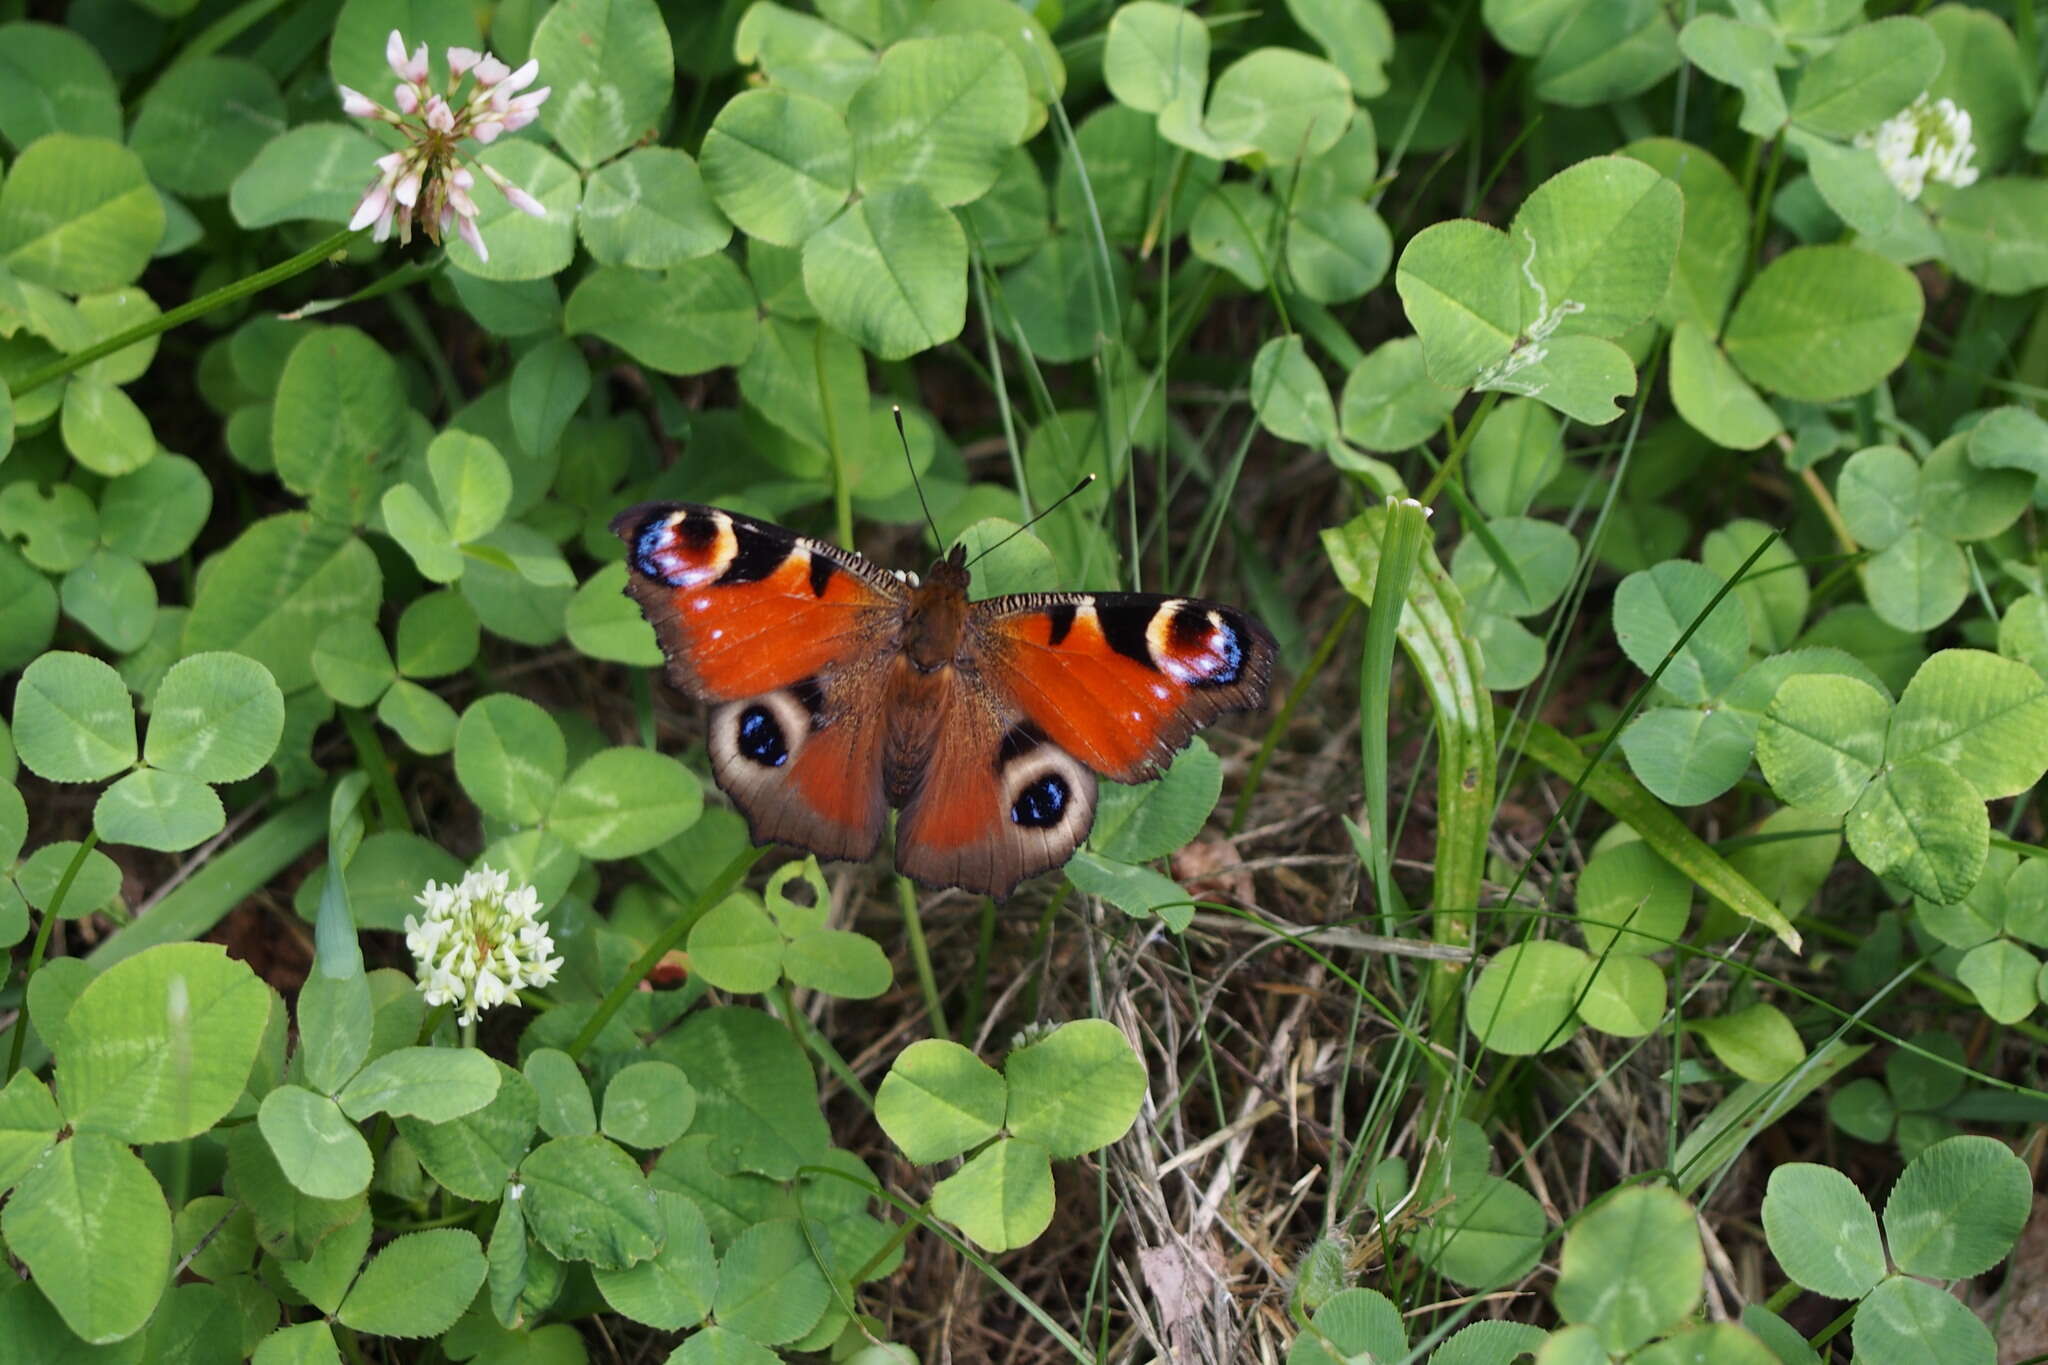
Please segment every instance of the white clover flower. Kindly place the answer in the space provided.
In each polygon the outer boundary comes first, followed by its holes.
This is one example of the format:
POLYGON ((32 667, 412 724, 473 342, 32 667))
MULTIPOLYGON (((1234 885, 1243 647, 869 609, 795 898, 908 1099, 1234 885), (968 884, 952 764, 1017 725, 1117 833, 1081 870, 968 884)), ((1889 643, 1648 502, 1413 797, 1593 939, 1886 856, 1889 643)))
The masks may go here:
MULTIPOLYGON (((398 29, 387 37, 386 61, 398 79, 391 109, 346 86, 338 87, 345 114, 388 124, 408 139, 409 147, 377 159, 378 174, 366 190, 348 226, 355 231, 375 224, 374 240, 385 241, 396 231, 401 242, 409 241, 415 223, 436 244, 452 229, 484 261, 489 254, 476 225, 477 207, 469 192, 476 180, 459 145, 470 138, 484 145, 534 122, 551 89, 525 90, 539 76, 537 60, 513 69, 490 53, 455 46, 446 50, 451 82, 444 92, 430 88, 427 46, 408 50, 398 29), (461 93, 465 75, 472 79, 469 90, 461 93)), ((491 168, 483 167, 484 174, 520 212, 545 218, 544 205, 491 168)))
POLYGON ((429 1005, 461 1004, 458 1022, 467 1027, 483 1009, 518 1000, 519 989, 551 984, 565 959, 554 955, 554 940, 537 918, 541 907, 533 886, 512 887, 507 873, 484 866, 469 872, 460 883, 443 886, 430 880, 416 899, 425 915, 405 918, 406 943, 418 963, 418 986, 429 1005))
POLYGON ((1931 102, 1924 91, 1907 107, 1877 127, 1855 137, 1856 146, 1874 148, 1882 171, 1907 200, 1917 200, 1930 180, 1959 188, 1975 183, 1980 172, 1971 163, 1976 150, 1971 140, 1971 115, 1946 97, 1931 102))

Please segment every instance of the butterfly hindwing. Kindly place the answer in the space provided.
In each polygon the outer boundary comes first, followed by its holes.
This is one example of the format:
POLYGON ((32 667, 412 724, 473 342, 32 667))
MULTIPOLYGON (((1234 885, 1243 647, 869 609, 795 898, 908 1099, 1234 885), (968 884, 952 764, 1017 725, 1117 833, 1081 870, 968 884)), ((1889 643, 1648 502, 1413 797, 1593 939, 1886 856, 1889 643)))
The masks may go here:
POLYGON ((1041 594, 995 598, 975 603, 968 627, 981 659, 981 670, 1054 745, 1113 781, 1134 782, 1155 777, 1197 730, 1228 711, 1255 709, 1263 703, 1275 651, 1274 639, 1262 625, 1233 608, 1203 600, 1131 593, 1041 594))
POLYGON ((1006 709, 989 689, 970 686, 956 675, 948 680, 932 713, 927 752, 914 756, 917 781, 902 807, 897 826, 896 859, 899 871, 928 885, 958 887, 1003 898, 1022 880, 1065 863, 1090 830, 1095 811, 1096 779, 1088 768, 1060 749, 1020 713, 1006 709))
POLYGON ((737 513, 691 504, 655 503, 628 508, 610 524, 627 546, 628 590, 652 625, 666 657, 670 680, 683 692, 712 704, 752 698, 826 672, 880 648, 889 623, 900 610, 903 591, 900 582, 859 556, 737 513))
POLYGON ((707 739, 714 777, 746 818, 753 843, 783 842, 827 858, 867 859, 876 851, 886 816, 882 769, 885 724, 875 710, 846 704, 851 680, 827 676, 713 708, 707 739))

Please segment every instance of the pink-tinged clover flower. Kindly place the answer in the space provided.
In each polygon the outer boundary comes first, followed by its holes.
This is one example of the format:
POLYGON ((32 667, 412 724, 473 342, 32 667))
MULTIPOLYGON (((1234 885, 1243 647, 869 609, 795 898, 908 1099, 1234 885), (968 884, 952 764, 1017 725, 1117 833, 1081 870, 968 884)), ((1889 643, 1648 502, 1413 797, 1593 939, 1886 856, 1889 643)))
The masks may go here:
POLYGON ((373 239, 384 242, 396 231, 401 242, 408 241, 416 224, 432 242, 440 243, 452 229, 484 261, 489 255, 476 224, 477 207, 469 192, 475 186, 474 165, 521 212, 544 218, 547 210, 535 197, 464 153, 460 145, 471 139, 486 145, 533 122, 551 89, 527 89, 539 75, 538 62, 530 60, 515 70, 488 52, 452 46, 446 51, 450 78, 446 91, 430 86, 428 50, 424 43, 410 50, 395 28, 387 39, 386 60, 398 80, 390 109, 345 85, 338 88, 345 114, 390 125, 406 138, 408 147, 376 159, 377 172, 348 224, 352 231, 374 226, 373 239))

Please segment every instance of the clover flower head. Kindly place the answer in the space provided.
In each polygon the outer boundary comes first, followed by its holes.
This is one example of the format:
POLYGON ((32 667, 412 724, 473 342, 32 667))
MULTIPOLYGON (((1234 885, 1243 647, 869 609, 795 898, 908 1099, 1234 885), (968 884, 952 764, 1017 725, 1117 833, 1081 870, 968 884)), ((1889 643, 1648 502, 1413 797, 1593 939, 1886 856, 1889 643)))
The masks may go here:
POLYGON ((429 1005, 456 1004, 463 1007, 457 1022, 469 1026, 481 1011, 506 1002, 517 1002, 520 988, 550 985, 565 960, 554 954, 554 940, 538 918, 541 904, 531 885, 511 886, 509 874, 481 865, 458 882, 443 885, 430 880, 416 899, 424 914, 405 918, 406 943, 418 964, 418 986, 429 1005))
MULTIPOLYGON (((489 258, 476 224, 477 206, 468 192, 476 182, 462 144, 470 140, 487 145, 534 122, 551 89, 528 90, 540 71, 533 59, 514 69, 487 51, 457 47, 446 49, 449 82, 445 91, 432 88, 426 44, 408 49, 399 30, 389 33, 384 57, 397 79, 390 108, 347 86, 338 87, 345 114, 390 125, 405 137, 408 147, 377 159, 377 175, 365 191, 349 224, 351 231, 374 226, 374 240, 385 241, 395 232, 406 243, 416 225, 436 244, 452 231, 468 244, 481 261, 489 258)), ((483 173, 516 209, 535 217, 547 216, 540 201, 486 166, 483 173)))
POLYGON ((1976 150, 1971 140, 1972 126, 1970 114, 1947 97, 1932 101, 1924 91, 1908 106, 1875 128, 1856 137, 1855 144, 1875 150, 1881 169, 1905 198, 1917 201, 1929 180, 1960 188, 1975 183, 1980 172, 1971 164, 1976 150))

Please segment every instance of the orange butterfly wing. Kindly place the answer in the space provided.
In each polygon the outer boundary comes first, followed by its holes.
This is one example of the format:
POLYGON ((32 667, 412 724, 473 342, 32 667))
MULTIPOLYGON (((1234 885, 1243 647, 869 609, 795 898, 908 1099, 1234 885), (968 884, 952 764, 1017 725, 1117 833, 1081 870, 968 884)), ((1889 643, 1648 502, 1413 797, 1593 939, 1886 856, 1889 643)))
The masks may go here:
POLYGON ((866 858, 874 852, 886 819, 882 766, 886 725, 878 704, 892 626, 901 617, 904 594, 900 581, 858 556, 738 513, 689 504, 645 504, 620 513, 611 526, 627 545, 628 594, 640 605, 665 653, 669 680, 682 692, 714 705, 707 739, 715 777, 748 821, 754 841, 792 843, 828 858, 866 858))
POLYGON ((714 704, 752 697, 822 673, 880 647, 879 640, 902 610, 903 588, 896 579, 859 556, 740 514, 694 504, 640 504, 617 515, 610 527, 627 543, 628 591, 653 626, 665 654, 671 681, 686 694, 714 704))
POLYGON ((1196 730, 1230 711, 1255 709, 1263 704, 1275 651, 1274 638, 1260 623, 1233 608, 1207 601, 1146 594, 1030 594, 975 602, 969 626, 985 677, 1057 746, 1105 777, 1133 783, 1157 776, 1196 730))

